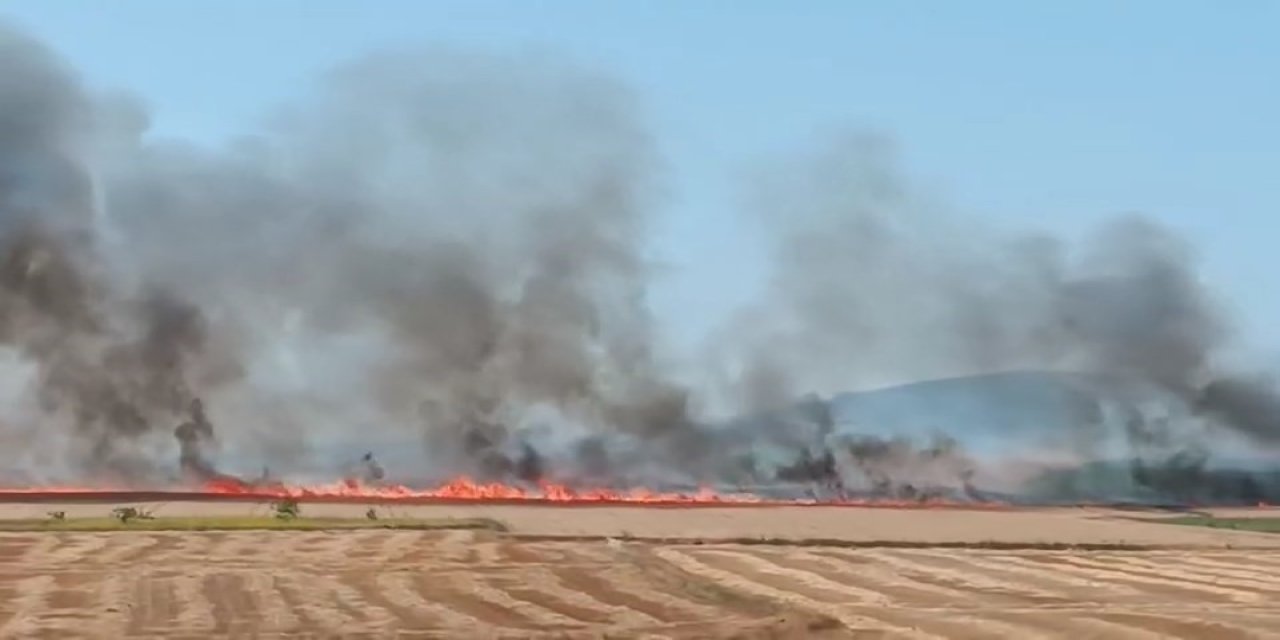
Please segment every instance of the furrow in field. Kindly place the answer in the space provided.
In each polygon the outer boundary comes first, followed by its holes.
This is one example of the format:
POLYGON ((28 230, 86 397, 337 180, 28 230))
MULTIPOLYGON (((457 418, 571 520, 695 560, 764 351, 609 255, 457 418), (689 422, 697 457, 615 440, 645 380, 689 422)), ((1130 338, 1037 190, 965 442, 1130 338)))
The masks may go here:
POLYGON ((244 586, 251 601, 251 605, 258 615, 258 626, 264 629, 287 632, 297 630, 301 625, 300 619, 294 612, 290 604, 284 597, 280 588, 278 576, 273 572, 246 572, 243 576, 244 586))
POLYGON ((705 582, 687 582, 687 575, 649 553, 642 557, 625 557, 619 559, 625 566, 614 568, 604 574, 604 578, 612 582, 615 592, 637 603, 643 602, 656 617, 669 623, 688 622, 718 618, 731 615, 727 610, 732 602, 721 602, 726 591, 708 592, 705 582))
POLYGON ((13 550, 14 556, 6 556, 5 568, 14 565, 27 565, 31 564, 44 565, 52 564, 53 559, 59 557, 61 548, 71 543, 72 534, 53 533, 34 537, 24 537, 20 539, 28 544, 15 543, 13 550))
POLYGON ((613 567, 603 570, 596 566, 582 567, 572 566, 555 566, 551 570, 559 582, 565 589, 583 594, 604 605, 620 610, 633 612, 629 616, 642 616, 654 624, 663 624, 685 620, 689 617, 686 612, 674 611, 666 604, 653 598, 651 593, 626 588, 623 583, 636 578, 634 569, 613 567))
POLYGON ((457 530, 446 532, 420 549, 418 553, 410 556, 409 561, 438 563, 442 564, 475 562, 476 558, 473 547, 476 537, 475 532, 466 530, 457 530))
POLYGON ((102 533, 87 533, 71 535, 65 544, 61 545, 42 560, 58 565, 73 565, 82 566, 86 563, 92 563, 92 559, 103 551, 110 541, 110 535, 102 533))
POLYGON ((526 576, 512 575, 495 575, 493 576, 465 576, 454 582, 454 588, 471 595, 522 618, 528 622, 521 628, 553 630, 581 629, 584 625, 581 620, 561 613, 557 608, 545 606, 543 602, 545 598, 528 599, 515 596, 512 592, 523 593, 519 586, 526 583, 526 576))
POLYGON ((208 599, 204 591, 204 576, 202 572, 188 570, 168 578, 173 585, 173 592, 176 609, 176 615, 172 623, 179 630, 204 633, 215 628, 216 619, 212 604, 208 599))
POLYGON ((131 610, 135 605, 132 601, 130 592, 133 581, 121 572, 113 571, 103 576, 96 586, 97 596, 95 604, 100 614, 94 625, 101 633, 103 637, 116 638, 123 637, 128 626, 131 610))
POLYGON ((988 574, 975 567, 953 567, 937 562, 935 557, 910 551, 894 550, 869 551, 870 557, 894 571, 914 580, 950 588, 969 593, 971 599, 980 599, 988 606, 1041 606, 1070 604, 1070 599, 1054 591, 1044 590, 1020 581, 1012 581, 988 574))
POLYGON ((55 579, 48 575, 36 575, 20 579, 17 583, 10 599, 1 605, 9 615, 3 626, 0 626, 0 637, 9 638, 30 637, 50 629, 54 621, 49 618, 49 598, 55 587, 55 579))
POLYGON ((412 628, 413 616, 402 616, 391 603, 387 602, 374 582, 376 575, 361 571, 325 575, 324 579, 328 581, 327 588, 331 594, 336 607, 352 620, 350 629, 375 630, 405 628, 412 628))
POLYGON ((452 600, 424 587, 423 583, 415 575, 405 572, 391 572, 377 575, 374 581, 380 598, 392 605, 393 609, 405 622, 407 628, 451 630, 457 632, 467 631, 473 633, 491 632, 494 626, 488 621, 456 606, 452 600))
POLYGON ((781 585, 775 576, 754 574, 749 566, 723 567, 707 561, 703 558, 691 555, 688 549, 672 548, 658 548, 654 553, 660 558, 693 575, 713 581, 721 586, 833 617, 853 630, 875 633, 891 633, 902 637, 931 638, 945 637, 919 630, 911 625, 903 626, 890 623, 876 616, 873 610, 859 609, 825 599, 815 599, 794 590, 795 584, 784 581, 781 585))
POLYGON ((1209 569, 1202 567, 1190 567, 1177 557, 1152 558, 1130 554, 1120 555, 1101 555, 1073 558, 1072 562, 1078 565, 1120 570, 1129 575, 1138 575, 1172 580, 1178 583, 1210 588, 1223 588, 1255 593, 1262 599, 1273 602, 1280 598, 1280 575, 1274 574, 1270 576, 1246 573, 1224 568, 1209 569))
POLYGON ((1181 570, 1221 574, 1252 581, 1260 581, 1275 586, 1280 585, 1280 567, 1271 567, 1259 561, 1261 559, 1252 557, 1256 554, 1230 556, 1182 554, 1176 557, 1163 557, 1161 563, 1178 563, 1181 570))
MULTIPOLYGON (((1097 585, 1100 590, 1126 589, 1133 594, 1111 601, 1116 605, 1138 605, 1152 602, 1203 601, 1205 593, 1190 589, 1142 579, 1129 579, 1122 573, 1097 571, 1058 562, 1048 554, 1007 554, 1002 557, 1002 563, 1006 566, 1057 578, 1072 578, 1097 585)), ((1216 602, 1223 602, 1222 598, 1210 598, 1216 602)))
POLYGON ((8 562, 20 556, 33 545, 37 544, 49 536, 36 533, 12 532, 0 532, 0 562, 8 562))
POLYGON ((815 600, 825 602, 883 606, 892 604, 890 598, 885 593, 858 585, 833 581, 812 572, 797 569, 778 562, 773 562, 748 548, 734 548, 716 549, 696 548, 684 552, 704 564, 739 575, 769 582, 775 587, 795 592, 815 600))
POLYGON ((880 592, 891 598, 895 609, 942 609, 929 615, 935 618, 942 618, 951 623, 960 622, 970 625, 966 630, 952 629, 946 635, 953 637, 975 633, 979 636, 1031 637, 1044 632, 1044 625, 1038 621, 1021 619, 1001 620, 989 614, 996 608, 991 605, 975 605, 972 593, 956 587, 940 585, 930 580, 921 580, 876 562, 848 563, 832 557, 806 551, 787 555, 785 561, 791 565, 821 574, 839 583, 857 585, 880 592))
POLYGON ((204 558, 217 558, 220 563, 229 560, 239 562, 239 558, 235 559, 215 556, 212 551, 215 546, 225 535, 221 533, 207 533, 193 534, 171 533, 179 542, 165 560, 171 564, 181 564, 204 558))
POLYGON ((624 627, 641 626, 654 623, 654 619, 626 608, 607 604, 594 598, 589 594, 565 588, 558 577, 546 566, 530 567, 530 569, 515 580, 505 580, 504 589, 511 597, 551 610, 578 622, 597 625, 624 627))
POLYGON ((454 626, 464 624, 464 620, 469 619, 475 624, 501 630, 525 630, 537 628, 537 623, 522 612, 511 609, 493 589, 486 589, 480 580, 464 573, 453 573, 445 580, 440 580, 431 575, 402 573, 396 577, 402 579, 405 589, 425 605, 439 609, 442 615, 452 615, 454 626))
POLYGON ((429 548, 432 541, 416 531, 393 531, 381 536, 381 541, 376 538, 369 539, 361 542, 357 548, 352 550, 353 556, 363 550, 370 549, 375 550, 371 559, 381 566, 401 564, 406 563, 406 559, 416 550, 424 547, 429 548))
POLYGON ((213 572, 204 575, 202 586, 203 595, 210 604, 214 625, 212 633, 222 635, 232 631, 243 634, 246 624, 251 624, 257 616, 256 610, 247 610, 240 606, 242 599, 240 577, 233 573, 213 572))
POLYGON ((1118 623, 1159 634, 1167 638, 1203 638, 1217 640, 1250 640, 1267 637, 1274 637, 1274 629, 1269 630, 1244 627, 1228 622, 1214 621, 1203 619, 1200 614, 1123 611, 1104 611, 1093 614, 1093 618, 1118 623))
POLYGON ((106 566, 129 565, 148 554, 158 544, 155 536, 142 532, 114 534, 106 544, 95 553, 87 558, 86 562, 98 566, 106 566))
POLYGON ((1256 603, 1266 599, 1255 590, 1182 580, 1158 573, 1141 572, 1119 564, 1093 560, 1069 554, 1058 554, 1052 556, 1028 557, 1027 561, 1045 564, 1057 571, 1067 571, 1096 578, 1101 581, 1143 586, 1147 591, 1171 594, 1183 593, 1185 598, 1194 602, 1203 601, 1256 603))
POLYGON ((973 594, 951 586, 940 585, 931 580, 918 580, 877 562, 847 562, 842 558, 807 549, 788 553, 784 561, 791 566, 818 574, 832 581, 855 588, 867 588, 883 594, 897 606, 921 606, 925 607, 963 603, 971 598, 973 594))
POLYGON ((160 579, 154 574, 144 574, 133 578, 131 586, 132 596, 127 625, 129 635, 137 635, 155 628, 160 629, 173 615, 173 585, 166 580, 160 579))
POLYGON ((968 583, 955 577, 939 579, 931 575, 929 567, 907 570, 883 559, 880 553, 867 554, 867 562, 854 564, 789 549, 778 551, 756 552, 758 557, 779 567, 782 571, 770 570, 776 575, 784 575, 789 571, 807 583, 843 587, 847 590, 862 590, 882 594, 889 600, 879 607, 870 607, 858 602, 852 606, 862 607, 865 614, 902 626, 912 625, 923 631, 950 638, 988 638, 992 637, 1031 638, 1043 637, 1054 629, 1036 621, 1010 616, 1005 619, 987 614, 1003 605, 1024 603, 1024 598, 1015 598, 1003 603, 998 596, 993 603, 989 593, 1001 591, 987 584, 982 608, 970 605, 975 593, 968 583), (809 574, 809 578, 799 577, 803 573, 809 574))
POLYGON ((1037 591, 1067 600, 1075 605, 1096 602, 1116 602, 1143 597, 1144 592, 1131 586, 1110 584, 1064 572, 1056 572, 1041 565, 1026 565, 1016 562, 1021 554, 997 553, 974 551, 932 550, 919 549, 912 552, 918 557, 926 559, 929 563, 958 570, 985 574, 995 579, 1026 586, 1037 591))
POLYGON ((307 627, 323 629, 330 633, 339 633, 353 628, 358 619, 348 607, 344 607, 335 593, 335 581, 330 578, 292 572, 285 572, 277 576, 277 585, 284 600, 292 605, 294 613, 301 618, 307 627))

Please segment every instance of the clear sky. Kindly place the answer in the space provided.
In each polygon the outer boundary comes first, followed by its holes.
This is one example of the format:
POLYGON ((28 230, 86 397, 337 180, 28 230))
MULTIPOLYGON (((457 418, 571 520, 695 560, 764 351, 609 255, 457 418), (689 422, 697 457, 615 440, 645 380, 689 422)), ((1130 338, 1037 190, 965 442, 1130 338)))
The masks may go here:
POLYGON ((152 105, 158 132, 213 142, 239 131, 335 62, 382 47, 429 44, 502 51, 531 46, 550 48, 609 72, 637 88, 666 158, 670 188, 656 250, 677 269, 657 288, 656 307, 685 336, 695 335, 751 294, 762 263, 759 244, 742 230, 735 204, 742 170, 778 151, 796 152, 833 127, 871 128, 898 139, 909 171, 942 190, 955 206, 970 214, 1075 234, 1113 212, 1143 211, 1196 238, 1212 279, 1240 311, 1248 339, 1272 353, 1280 343, 1280 2, 1154 0, 1047 2, 678 1, 384 0, 377 2, 310 0, 0 0, 0 14, 60 50, 94 85, 130 89, 152 105))

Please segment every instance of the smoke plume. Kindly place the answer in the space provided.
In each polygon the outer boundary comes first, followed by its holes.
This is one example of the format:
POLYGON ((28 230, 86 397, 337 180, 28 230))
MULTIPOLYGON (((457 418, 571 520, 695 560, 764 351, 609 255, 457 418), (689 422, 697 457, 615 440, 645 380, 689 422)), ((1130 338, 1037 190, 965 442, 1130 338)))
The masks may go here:
MULTIPOLYGON (((901 176, 890 143, 874 138, 835 139, 804 159, 775 159, 748 199, 777 254, 765 296, 710 340, 708 376, 674 370, 651 317, 646 236, 656 210, 657 160, 635 96, 606 76, 555 58, 486 56, 427 50, 372 55, 335 69, 257 130, 215 149, 155 136, 136 100, 92 91, 46 47, 14 31, 0 29, 0 343, 13 355, 8 378, 31 386, 33 401, 3 408, 3 429, 57 467, 28 474, 138 482, 221 478, 223 464, 304 468, 327 448, 365 442, 421 443, 412 473, 438 478, 460 473, 509 482, 698 483, 743 486, 818 483, 833 491, 917 497, 943 487, 972 497, 983 465, 964 449, 967 436, 942 423, 931 441, 843 422, 829 394, 879 383, 1014 369, 1066 370, 1141 380, 1190 408, 1190 418, 1258 442, 1276 443, 1280 402, 1269 385, 1222 368, 1230 327, 1199 280, 1192 251, 1175 234, 1140 216, 1118 219, 1080 249, 1049 237, 1000 233, 957 216, 901 176), (690 378, 721 381, 704 387, 677 383, 690 378), (727 403, 729 420, 703 411, 727 403)), ((1204 466, 1188 453, 1204 442, 1140 413, 1125 432, 1149 482, 1170 485, 1149 467, 1175 454, 1177 469, 1204 466)), ((394 481, 398 469, 363 457, 365 482, 394 481)), ((1079 415, 1104 413, 1091 403, 1079 415)))
MULTIPOLYGON (((1122 216, 1105 225, 1081 248, 1044 236, 1014 234, 981 228, 929 199, 925 191, 907 182, 897 168, 892 145, 881 139, 858 136, 835 143, 826 151, 758 182, 758 214, 777 241, 776 271, 763 304, 749 310, 732 337, 738 347, 734 384, 752 397, 763 379, 784 398, 817 388, 831 393, 851 386, 999 371, 1038 370, 1086 372, 1102 379, 1137 381, 1155 390, 1129 400, 1122 423, 1136 480, 1162 491, 1206 471, 1204 449, 1216 428, 1261 444, 1274 444, 1280 433, 1280 398, 1273 384, 1231 371, 1221 357, 1230 339, 1230 323, 1201 281, 1192 249, 1171 231, 1139 215, 1122 216), (1138 404, 1167 396, 1194 414, 1175 420, 1139 411, 1138 404), (1207 430, 1191 430, 1186 423, 1199 421, 1207 430)), ((868 448, 860 455, 899 469, 910 464, 892 462, 902 446, 868 448)), ((1095 420, 1096 402, 1090 399, 1078 408, 1082 433, 1095 420)))

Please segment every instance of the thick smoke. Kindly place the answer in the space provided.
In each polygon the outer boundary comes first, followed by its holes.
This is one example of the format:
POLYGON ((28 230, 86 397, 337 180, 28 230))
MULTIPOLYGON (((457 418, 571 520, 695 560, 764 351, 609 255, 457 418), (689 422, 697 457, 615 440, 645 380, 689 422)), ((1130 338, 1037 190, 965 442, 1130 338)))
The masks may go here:
MULTIPOLYGON (((962 447, 968 435, 941 423, 931 438, 877 432, 876 424, 844 425, 833 404, 816 395, 881 383, 1012 369, 1068 370, 1141 380, 1189 407, 1190 417, 1260 442, 1277 441, 1277 401, 1267 384, 1224 372, 1218 359, 1230 329, 1199 281, 1190 249, 1168 231, 1138 216, 1119 219, 1078 251, 1053 238, 1005 236, 951 214, 898 174, 890 144, 872 139, 835 140, 808 161, 776 161, 749 198, 777 249, 774 274, 762 300, 713 340, 716 388, 682 387, 656 337, 649 311, 646 237, 657 195, 656 158, 630 92, 603 76, 555 59, 487 57, 428 50, 371 56, 336 69, 259 131, 215 149, 157 138, 136 102, 90 91, 44 47, 12 31, 0 31, 0 340, 13 354, 10 377, 31 384, 36 402, 5 407, 3 428, 57 468, 27 470, 31 475, 157 482, 173 476, 196 482, 222 477, 226 464, 305 471, 331 448, 421 441, 411 470, 362 458, 354 475, 373 483, 461 474, 514 482, 565 481, 602 485, 704 483, 748 487, 810 484, 830 492, 918 497, 979 494, 982 463, 962 447), (713 421, 697 410, 726 404, 732 419, 713 421)), ((1131 476, 1163 490, 1204 472, 1204 440, 1135 409, 1123 428, 1136 463, 1131 476)), ((1079 406, 1082 433, 1102 423, 1105 412, 1092 400, 1079 406)))
MULTIPOLYGON (((412 430, 422 433, 428 465, 441 471, 535 480, 545 472, 537 450, 520 436, 535 418, 575 437, 608 431, 656 441, 687 424, 684 390, 665 381, 652 343, 642 245, 653 187, 652 154, 626 91, 605 78, 550 60, 515 60, 428 52, 369 57, 333 72, 307 101, 284 110, 275 127, 220 152, 147 137, 144 116, 124 102, 93 99, 41 46, 6 31, 4 126, 4 208, 8 246, 4 272, 6 340, 40 368, 42 422, 60 410, 74 414, 76 441, 89 444, 91 461, 149 473, 151 459, 116 460, 184 419, 197 394, 234 421, 238 437, 274 450, 298 449, 374 422, 373 431, 412 430)), ((201 408, 175 431, 182 469, 199 477, 215 473, 203 450, 213 431, 201 408)))
POLYGON ((95 123, 91 102, 72 75, 46 50, 20 35, 0 30, 0 202, 0 341, 37 366, 32 380, 38 404, 40 432, 67 428, 74 440, 68 450, 70 465, 97 474, 129 479, 146 467, 137 440, 155 432, 164 432, 192 399, 191 378, 207 344, 201 311, 172 290, 126 283, 114 278, 96 240, 95 190, 87 157, 95 123))
MULTIPOLYGON (((1010 370, 1067 370, 1144 383, 1156 391, 1133 399, 1122 421, 1135 481, 1167 494, 1204 472, 1209 432, 1189 430, 1185 422, 1196 419, 1262 444, 1274 444, 1280 433, 1280 399, 1273 385, 1230 373, 1221 357, 1229 337, 1229 323, 1200 280, 1192 250, 1172 232, 1139 215, 1123 216, 1106 225, 1077 251, 1053 238, 1003 234, 976 226, 934 204, 897 172, 892 146, 882 140, 857 137, 834 144, 827 153, 762 180, 756 200, 770 235, 778 240, 777 268, 763 305, 750 310, 732 340, 749 348, 730 365, 732 389, 756 398, 763 379, 785 399, 802 390, 840 391, 851 386, 1010 370), (1145 414, 1136 406, 1165 394, 1195 414, 1179 420, 1145 414)), ((906 445, 874 448, 857 457, 890 463, 906 445)), ((1079 406, 1081 433, 1098 420, 1094 400, 1079 406)))
POLYGON ((1199 282, 1189 250, 1170 232, 1141 217, 1130 216, 1111 222, 1074 256, 1063 242, 1047 237, 1002 235, 945 211, 900 177, 890 145, 882 140, 855 138, 833 143, 829 151, 763 181, 757 201, 770 236, 777 239, 776 273, 762 305, 748 317, 758 348, 741 377, 748 386, 759 379, 805 391, 835 384, 837 388, 1015 368, 1066 368, 1131 374, 1183 393, 1194 393, 1226 335, 1222 320, 1199 282))
POLYGON ((179 463, 182 471, 187 475, 189 480, 199 483, 216 478, 218 473, 209 460, 205 451, 214 438, 214 433, 212 425, 204 411, 203 403, 198 399, 193 399, 189 409, 189 420, 180 424, 173 433, 179 444, 179 463))

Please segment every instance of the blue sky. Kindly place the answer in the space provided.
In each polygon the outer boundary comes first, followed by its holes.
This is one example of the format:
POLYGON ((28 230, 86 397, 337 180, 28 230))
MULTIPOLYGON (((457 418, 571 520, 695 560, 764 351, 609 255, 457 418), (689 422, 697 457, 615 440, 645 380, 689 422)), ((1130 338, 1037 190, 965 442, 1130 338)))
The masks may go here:
POLYGON ((900 141, 908 171, 939 190, 965 214, 1074 235, 1114 212, 1143 211, 1196 238, 1212 280, 1238 309, 1247 340, 1271 353, 1280 347, 1280 179, 1280 37, 1280 2, 1111 1, 1041 2, 660 1, 646 2, 513 1, 139 0, 0 0, 0 15, 40 37, 68 57, 95 86, 128 88, 152 106, 157 132, 214 142, 250 127, 271 106, 305 89, 314 76, 336 62, 379 48, 425 43, 501 52, 537 46, 556 50, 619 77, 637 89, 666 159, 670 188, 655 250, 675 268, 656 288, 655 306, 680 338, 694 337, 752 294, 763 268, 760 243, 742 226, 737 204, 743 170, 779 152, 795 153, 832 130, 851 127, 881 131, 900 141))

